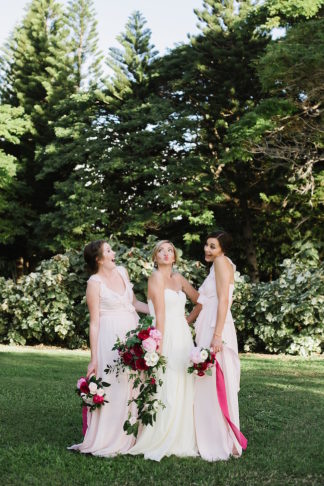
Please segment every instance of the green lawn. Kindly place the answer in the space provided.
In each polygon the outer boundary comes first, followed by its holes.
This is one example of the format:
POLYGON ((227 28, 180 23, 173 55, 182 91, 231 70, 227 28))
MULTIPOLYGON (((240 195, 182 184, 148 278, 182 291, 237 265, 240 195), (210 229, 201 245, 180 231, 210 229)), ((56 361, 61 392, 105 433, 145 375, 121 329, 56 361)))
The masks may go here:
POLYGON ((324 360, 248 355, 241 356, 242 370, 240 401, 241 429, 249 441, 248 449, 240 459, 232 459, 226 462, 209 463, 198 459, 165 458, 159 463, 147 461, 140 457, 120 457, 112 459, 97 458, 67 451, 66 447, 81 440, 81 412, 78 398, 74 393, 76 379, 84 372, 88 359, 88 354, 65 351, 8 351, 2 346, 0 356, 0 367, 2 390, 0 397, 1 423, 1 485, 145 485, 239 485, 317 485, 324 484, 323 452, 324 448, 324 392, 323 388, 324 360))

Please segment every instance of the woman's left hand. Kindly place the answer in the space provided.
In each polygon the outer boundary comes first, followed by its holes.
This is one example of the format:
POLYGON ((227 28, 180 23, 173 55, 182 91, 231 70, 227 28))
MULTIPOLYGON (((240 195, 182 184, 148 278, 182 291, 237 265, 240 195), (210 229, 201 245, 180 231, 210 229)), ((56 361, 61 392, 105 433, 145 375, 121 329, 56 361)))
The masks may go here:
POLYGON ((221 352, 223 349, 223 345, 222 338, 217 336, 215 337, 213 337, 211 344, 211 346, 210 346, 215 353, 221 352))

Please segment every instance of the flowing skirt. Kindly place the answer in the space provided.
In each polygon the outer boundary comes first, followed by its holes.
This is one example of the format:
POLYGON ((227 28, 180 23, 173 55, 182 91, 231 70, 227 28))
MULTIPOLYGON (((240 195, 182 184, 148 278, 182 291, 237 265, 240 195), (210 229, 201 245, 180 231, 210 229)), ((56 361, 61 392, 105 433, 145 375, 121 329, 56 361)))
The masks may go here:
POLYGON ((197 451, 193 415, 193 403, 194 385, 193 376, 187 373, 190 353, 193 346, 191 334, 183 314, 178 316, 166 315, 163 343, 163 353, 167 360, 166 372, 160 375, 164 383, 157 393, 157 397, 164 403, 165 408, 158 410, 156 422, 143 428, 136 444, 128 453, 133 455, 144 454, 145 459, 159 461, 165 456, 175 455, 180 456, 197 456, 197 451))
MULTIPOLYGON (((212 367, 212 376, 195 377, 195 384, 194 411, 198 449, 202 458, 209 461, 226 460, 232 455, 241 455, 242 449, 223 414, 219 404, 216 387, 216 369, 212 367)), ((227 316, 222 336, 224 343, 222 352, 216 354, 216 358, 223 372, 226 390, 229 414, 232 422, 239 428, 239 416, 238 395, 240 383, 240 364, 239 359, 236 332, 230 311, 227 316)), ((213 336, 216 311, 215 306, 206 304, 203 308, 196 322, 196 339, 198 347, 209 347, 213 336)))
POLYGON ((83 453, 89 453, 99 456, 113 456, 119 453, 125 453, 134 443, 134 437, 126 434, 123 430, 123 424, 127 420, 129 410, 128 401, 132 396, 132 386, 128 379, 128 375, 125 373, 116 378, 113 373, 106 375, 103 370, 109 365, 114 365, 113 361, 118 357, 117 351, 112 351, 112 348, 115 343, 118 335, 122 340, 128 331, 136 327, 138 322, 138 317, 135 312, 121 311, 105 313, 100 316, 100 326, 98 340, 98 375, 104 380, 112 385, 106 389, 106 399, 110 402, 105 404, 101 408, 87 414, 88 420, 88 428, 82 443, 71 446, 69 449, 78 450, 83 453))

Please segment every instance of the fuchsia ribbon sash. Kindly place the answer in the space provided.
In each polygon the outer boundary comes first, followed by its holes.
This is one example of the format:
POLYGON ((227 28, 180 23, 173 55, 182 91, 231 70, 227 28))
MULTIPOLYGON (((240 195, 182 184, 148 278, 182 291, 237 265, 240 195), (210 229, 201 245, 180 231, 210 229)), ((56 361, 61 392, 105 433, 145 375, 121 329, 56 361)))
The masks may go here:
POLYGON ((82 431, 83 435, 85 435, 87 430, 87 411, 88 407, 86 406, 82 406, 82 431))
POLYGON ((223 414, 236 437, 243 450, 247 449, 247 440, 245 437, 230 419, 228 408, 227 398, 225 384, 224 376, 221 367, 216 358, 216 385, 219 404, 223 414))

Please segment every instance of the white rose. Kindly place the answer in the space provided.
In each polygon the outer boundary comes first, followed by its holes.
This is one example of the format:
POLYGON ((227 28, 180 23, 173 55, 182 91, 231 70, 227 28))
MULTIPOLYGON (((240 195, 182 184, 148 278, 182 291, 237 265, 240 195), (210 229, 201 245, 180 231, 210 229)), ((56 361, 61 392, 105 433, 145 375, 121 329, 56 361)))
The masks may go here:
POLYGON ((129 420, 130 425, 134 425, 137 421, 137 418, 135 416, 131 416, 129 420))
POLYGON ((155 352, 147 353, 149 352, 147 352, 144 357, 145 361, 147 365, 148 366, 152 367, 156 365, 159 359, 159 355, 155 352))
POLYGON ((105 394, 105 392, 103 388, 99 388, 97 391, 97 395, 100 396, 104 396, 105 394))
POLYGON ((204 348, 200 353, 200 357, 202 362, 204 362, 208 357, 208 353, 204 348))
POLYGON ((89 385, 89 389, 91 394, 96 394, 98 388, 96 383, 92 382, 89 385))
POLYGON ((196 368, 194 371, 194 374, 198 375, 198 370, 196 368))
POLYGON ((156 400, 153 404, 153 409, 157 412, 159 410, 160 406, 158 402, 156 400))
POLYGON ((91 398, 87 398, 87 395, 83 393, 80 395, 84 403, 92 405, 93 403, 91 398))

